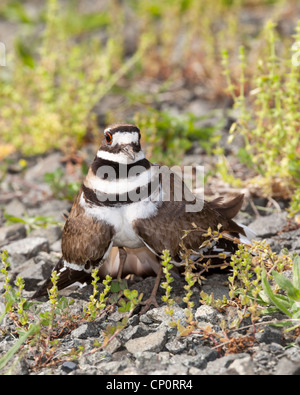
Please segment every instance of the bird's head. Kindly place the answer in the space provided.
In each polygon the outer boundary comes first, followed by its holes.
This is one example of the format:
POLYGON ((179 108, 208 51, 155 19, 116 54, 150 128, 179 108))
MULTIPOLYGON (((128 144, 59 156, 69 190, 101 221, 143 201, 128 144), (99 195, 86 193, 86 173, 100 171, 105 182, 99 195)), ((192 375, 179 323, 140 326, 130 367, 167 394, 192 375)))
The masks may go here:
POLYGON ((132 124, 114 124, 107 127, 104 131, 104 138, 100 147, 97 154, 99 158, 110 160, 115 162, 124 163, 133 163, 144 158, 144 154, 141 149, 140 140, 141 135, 138 127, 132 124))

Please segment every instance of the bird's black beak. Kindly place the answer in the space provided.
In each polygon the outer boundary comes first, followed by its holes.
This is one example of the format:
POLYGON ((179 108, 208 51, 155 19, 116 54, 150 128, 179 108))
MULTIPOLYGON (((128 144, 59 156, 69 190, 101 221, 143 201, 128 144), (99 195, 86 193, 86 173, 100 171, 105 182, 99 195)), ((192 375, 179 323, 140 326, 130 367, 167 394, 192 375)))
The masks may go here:
POLYGON ((129 159, 134 160, 136 155, 134 151, 132 146, 128 145, 124 147, 121 151, 126 154, 126 155, 129 159))

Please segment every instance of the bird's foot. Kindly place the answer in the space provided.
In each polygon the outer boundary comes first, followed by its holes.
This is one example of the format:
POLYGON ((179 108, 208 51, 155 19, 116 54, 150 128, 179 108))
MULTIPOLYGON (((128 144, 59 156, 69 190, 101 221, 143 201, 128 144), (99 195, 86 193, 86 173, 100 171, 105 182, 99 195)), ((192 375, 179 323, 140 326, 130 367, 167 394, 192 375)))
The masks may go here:
POLYGON ((157 302, 156 295, 151 295, 146 301, 140 302, 141 303, 139 304, 144 306, 140 312, 139 314, 142 315, 146 313, 149 309, 151 306, 158 307, 159 307, 157 302))

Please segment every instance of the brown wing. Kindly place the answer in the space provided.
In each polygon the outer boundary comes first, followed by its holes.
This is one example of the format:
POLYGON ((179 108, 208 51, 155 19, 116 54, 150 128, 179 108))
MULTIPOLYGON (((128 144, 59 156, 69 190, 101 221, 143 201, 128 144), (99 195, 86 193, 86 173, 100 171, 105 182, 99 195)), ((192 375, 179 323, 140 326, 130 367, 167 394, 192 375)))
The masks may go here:
POLYGON ((168 249, 172 257, 176 257, 180 250, 180 243, 184 234, 184 231, 194 229, 193 223, 201 229, 191 232, 183 240, 185 246, 190 249, 197 250, 201 245, 205 239, 202 235, 207 232, 209 227, 213 230, 217 230, 218 224, 222 224, 222 231, 243 233, 243 229, 241 228, 231 220, 229 220, 216 211, 211 209, 205 201, 202 211, 198 212, 186 212, 185 209, 186 204, 183 202, 163 202, 157 215, 151 218, 147 219, 136 220, 133 225, 136 232, 150 248, 160 255, 164 249, 168 249))
MULTIPOLYGON (((86 214, 83 208, 79 205, 79 201, 81 193, 80 191, 69 215, 63 230, 62 239, 62 251, 63 257, 67 262, 84 267, 89 261, 94 262, 101 260, 108 248, 114 234, 113 227, 105 222, 96 220, 86 214)), ((86 269, 90 269, 87 266, 86 269)))
POLYGON ((225 217, 229 219, 233 218, 237 215, 241 208, 243 204, 244 200, 244 194, 240 194, 235 197, 229 201, 227 202, 223 202, 223 197, 219 197, 212 201, 208 202, 208 205, 212 208, 216 210, 220 213, 225 217))
POLYGON ((172 176, 169 184, 160 183, 160 187, 162 190, 159 195, 164 196, 165 189, 170 201, 160 201, 158 211, 156 216, 146 219, 139 219, 135 221, 133 225, 134 229, 148 247, 152 249, 156 254, 160 255, 164 249, 168 249, 172 257, 177 257, 180 251, 180 244, 182 239, 186 248, 196 250, 199 248, 205 239, 203 236, 210 227, 213 230, 217 230, 218 224, 222 224, 222 231, 244 234, 244 230, 231 219, 240 207, 243 197, 242 195, 233 199, 232 204, 228 201, 223 207, 219 200, 213 204, 197 199, 188 189, 181 178, 175 175, 169 170, 163 170, 166 172, 170 171, 172 176), (194 229, 183 239, 184 231, 194 229), (195 232, 193 223, 200 229, 195 232), (177 201, 176 195, 182 197, 181 201, 177 201), (182 195, 180 191, 185 191, 182 195))
MULTIPOLYGON (((63 229, 62 242, 62 257, 55 266, 54 270, 58 273, 59 277, 57 285, 58 289, 62 289, 76 282, 90 282, 91 278, 90 272, 93 268, 98 266, 110 246, 113 235, 113 227, 104 222, 98 221, 87 215, 84 210, 79 204, 80 197, 82 191, 80 190, 63 229)), ((32 298, 36 298, 47 294, 48 289, 52 287, 52 283, 49 278, 37 291, 32 298)))

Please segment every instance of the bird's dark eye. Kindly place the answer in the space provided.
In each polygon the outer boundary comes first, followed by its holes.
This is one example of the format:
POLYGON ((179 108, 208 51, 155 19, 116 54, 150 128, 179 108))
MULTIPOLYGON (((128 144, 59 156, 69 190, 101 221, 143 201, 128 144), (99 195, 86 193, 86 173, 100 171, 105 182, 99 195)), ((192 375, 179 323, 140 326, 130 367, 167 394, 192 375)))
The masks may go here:
POLYGON ((112 140, 112 135, 111 134, 107 132, 106 134, 105 132, 105 137, 107 144, 111 144, 112 140))

